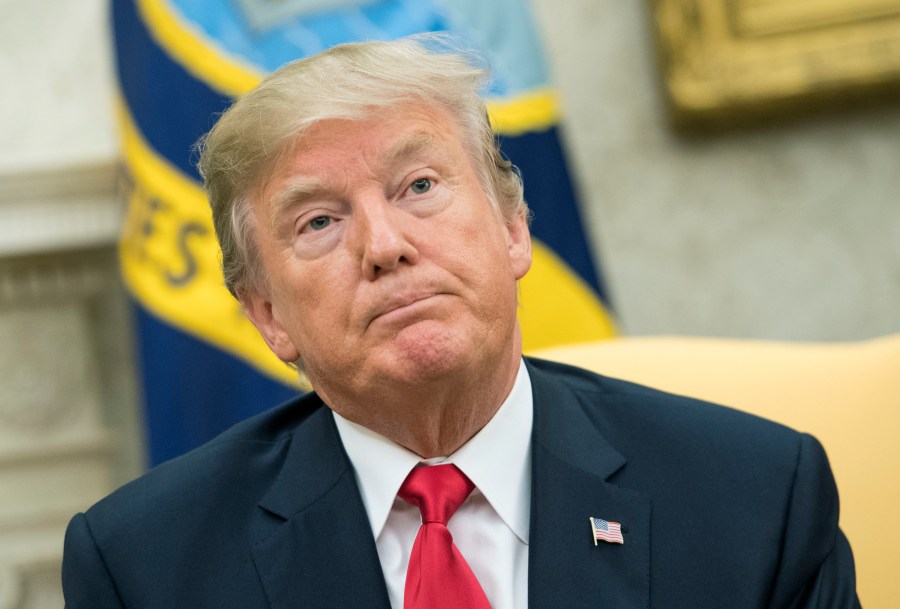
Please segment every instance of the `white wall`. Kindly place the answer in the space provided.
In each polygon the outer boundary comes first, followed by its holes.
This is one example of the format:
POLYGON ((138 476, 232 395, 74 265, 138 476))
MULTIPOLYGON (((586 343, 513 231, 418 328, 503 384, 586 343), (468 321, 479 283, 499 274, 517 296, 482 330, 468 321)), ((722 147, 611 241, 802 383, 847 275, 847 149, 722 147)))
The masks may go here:
POLYGON ((0 80, 3 84, 3 93, 0 97, 0 171, 7 173, 14 170, 110 161, 117 148, 112 116, 113 96, 110 45, 107 33, 107 2, 103 0, 42 0, 36 3, 25 0, 0 0, 0 80))

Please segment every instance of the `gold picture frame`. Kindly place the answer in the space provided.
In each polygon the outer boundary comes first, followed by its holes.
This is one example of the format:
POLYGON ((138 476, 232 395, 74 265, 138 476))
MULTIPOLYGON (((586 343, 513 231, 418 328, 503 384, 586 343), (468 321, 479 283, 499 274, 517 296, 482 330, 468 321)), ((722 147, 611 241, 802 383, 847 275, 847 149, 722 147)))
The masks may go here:
POLYGON ((769 115, 831 105, 851 99, 893 96, 900 93, 900 0, 651 0, 660 56, 663 83, 676 125, 685 128, 705 128, 745 123, 769 115))

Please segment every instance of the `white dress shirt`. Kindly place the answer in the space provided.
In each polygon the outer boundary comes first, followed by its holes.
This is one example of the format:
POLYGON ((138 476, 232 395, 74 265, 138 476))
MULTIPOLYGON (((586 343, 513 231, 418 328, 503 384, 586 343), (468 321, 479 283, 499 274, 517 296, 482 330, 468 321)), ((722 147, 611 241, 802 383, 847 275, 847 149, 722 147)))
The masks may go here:
POLYGON ((513 388, 493 418, 470 440, 451 455, 424 460, 414 453, 374 432, 334 414, 340 437, 352 464, 375 539, 378 554, 387 585, 392 609, 402 609, 406 574, 411 550, 421 522, 418 508, 396 497, 401 485, 411 470, 419 464, 453 463, 475 483, 475 489, 448 522, 448 527, 458 548, 481 584, 493 609, 527 609, 528 540, 530 516, 531 472, 532 389, 525 365, 522 361, 513 388))

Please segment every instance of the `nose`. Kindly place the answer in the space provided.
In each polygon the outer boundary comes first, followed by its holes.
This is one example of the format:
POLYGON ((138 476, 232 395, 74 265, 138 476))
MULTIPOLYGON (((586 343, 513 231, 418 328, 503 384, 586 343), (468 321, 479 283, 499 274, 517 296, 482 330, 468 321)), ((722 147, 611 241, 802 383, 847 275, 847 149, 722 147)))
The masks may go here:
POLYGON ((412 265, 418 263, 419 253, 410 238, 410 225, 402 212, 385 200, 369 200, 358 207, 354 214, 355 219, 352 239, 356 242, 356 248, 359 254, 364 278, 371 281, 386 273, 390 272, 405 264, 412 265))

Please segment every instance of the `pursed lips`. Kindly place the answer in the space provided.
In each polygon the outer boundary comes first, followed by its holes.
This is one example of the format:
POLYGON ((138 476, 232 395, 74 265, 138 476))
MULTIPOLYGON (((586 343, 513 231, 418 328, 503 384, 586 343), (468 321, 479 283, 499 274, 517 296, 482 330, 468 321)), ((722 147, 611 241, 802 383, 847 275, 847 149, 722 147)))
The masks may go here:
POLYGON ((402 293, 393 295, 387 300, 379 305, 372 316, 371 316, 367 326, 371 324, 378 319, 389 314, 414 304, 440 295, 442 293, 431 291, 426 292, 420 292, 402 293))

